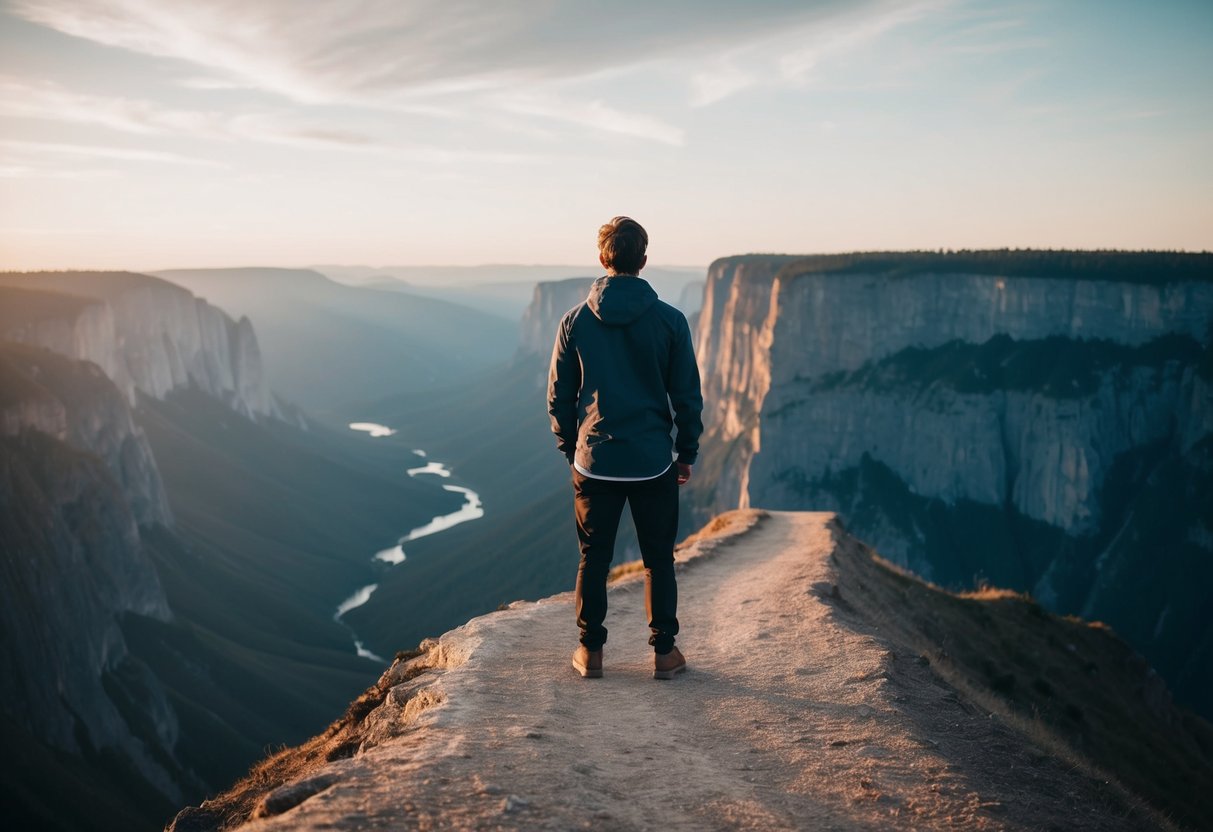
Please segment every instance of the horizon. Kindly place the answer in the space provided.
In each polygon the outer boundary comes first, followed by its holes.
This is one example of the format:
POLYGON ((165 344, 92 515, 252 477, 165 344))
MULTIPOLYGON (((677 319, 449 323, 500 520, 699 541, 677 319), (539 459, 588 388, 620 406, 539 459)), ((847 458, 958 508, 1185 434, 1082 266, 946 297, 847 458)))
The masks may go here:
MULTIPOLYGON (((27 274, 72 272, 129 272, 154 276, 164 272, 185 271, 228 271, 251 270, 313 271, 334 279, 324 273, 324 269, 353 269, 366 270, 369 276, 391 276, 382 273, 396 269, 473 271, 497 269, 547 269, 586 270, 581 265, 557 262, 491 262, 460 264, 442 263, 394 263, 379 265, 361 262, 288 264, 239 262, 209 266, 175 265, 147 269, 117 268, 102 268, 87 266, 32 268, 0 268, 0 273, 27 274)), ((646 270, 689 271, 705 271, 717 260, 747 257, 796 257, 841 256, 863 254, 916 254, 929 253, 950 254, 1009 252, 1129 254, 1156 254, 1211 255, 1211 249, 1030 247, 993 246, 980 248, 953 248, 854 249, 831 251, 745 251, 720 255, 703 264, 667 263, 646 264, 646 270)), ((598 266, 589 271, 602 271, 598 266)))
POLYGON ((302 18, 283 0, 230 4, 128 0, 0 0, 0 269, 254 268, 230 263, 391 264, 373 269, 583 264, 596 271, 595 231, 614 213, 632 215, 650 231, 654 263, 701 264, 744 252, 823 253, 1003 249, 1210 251, 1213 247, 1213 100, 1213 4, 1188 0, 1146 5, 1088 0, 1059 5, 963 0, 729 4, 622 4, 605 11, 560 2, 528 11, 470 4, 326 2, 302 18))

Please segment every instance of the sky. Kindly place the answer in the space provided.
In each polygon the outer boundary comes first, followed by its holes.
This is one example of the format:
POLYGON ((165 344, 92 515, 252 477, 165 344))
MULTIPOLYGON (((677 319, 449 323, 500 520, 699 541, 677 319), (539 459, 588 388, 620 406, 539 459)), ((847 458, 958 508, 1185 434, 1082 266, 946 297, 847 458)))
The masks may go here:
POLYGON ((1213 0, 932 0, 803 2, 484 0, 0 0, 0 269, 161 268, 328 263, 373 265, 596 264, 595 230, 612 215, 628 214, 647 226, 652 264, 697 266, 740 253, 1006 247, 1213 249, 1213 0))

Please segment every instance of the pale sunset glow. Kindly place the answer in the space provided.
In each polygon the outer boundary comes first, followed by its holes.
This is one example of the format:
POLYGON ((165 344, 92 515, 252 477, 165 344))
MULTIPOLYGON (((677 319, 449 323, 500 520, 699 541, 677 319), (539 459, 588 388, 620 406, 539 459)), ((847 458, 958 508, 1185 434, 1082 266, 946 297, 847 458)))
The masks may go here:
POLYGON ((5 0, 0 12, 0 269, 113 268, 148 270, 181 266, 351 264, 595 263, 593 230, 607 217, 623 212, 641 219, 652 234, 654 265, 704 265, 718 256, 751 251, 827 251, 950 247, 1213 248, 1213 5, 1205 0, 1031 2, 956 0, 817 2, 512 3, 123 0, 5 0))

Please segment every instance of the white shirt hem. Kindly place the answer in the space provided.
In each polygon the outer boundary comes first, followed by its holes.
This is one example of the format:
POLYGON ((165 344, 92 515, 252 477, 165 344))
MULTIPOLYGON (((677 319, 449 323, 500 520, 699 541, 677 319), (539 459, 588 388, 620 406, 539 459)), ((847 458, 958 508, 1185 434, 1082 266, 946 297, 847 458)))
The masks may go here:
POLYGON ((673 461, 657 475, 646 477, 616 477, 593 474, 583 468, 578 463, 574 462, 573 466, 578 472, 587 477, 600 480, 630 482, 656 479, 664 475, 672 467, 673 461))

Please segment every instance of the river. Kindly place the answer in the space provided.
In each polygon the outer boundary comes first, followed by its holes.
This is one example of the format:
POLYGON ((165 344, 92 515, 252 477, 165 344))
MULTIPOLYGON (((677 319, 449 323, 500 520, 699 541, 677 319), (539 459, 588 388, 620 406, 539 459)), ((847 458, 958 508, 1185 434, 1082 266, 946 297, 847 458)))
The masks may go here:
MULTIPOLYGON (((404 544, 451 528, 461 523, 483 517, 484 511, 479 495, 471 489, 454 485, 442 485, 443 489, 464 495, 464 503, 458 510, 449 514, 436 516, 424 525, 413 529, 401 537, 395 545, 378 551, 373 555, 372 560, 393 567, 406 561, 404 544)), ((342 619, 346 613, 368 602, 378 586, 377 582, 361 587, 338 605, 333 619, 350 631, 358 656, 382 663, 387 663, 385 659, 366 648, 349 625, 342 619)), ((425 465, 406 470, 409 477, 433 476, 450 479, 451 473, 442 463, 430 460, 424 450, 414 449, 414 453, 427 460, 425 465)), ((373 437, 380 438, 394 435, 396 431, 386 426, 368 422, 355 422, 348 425, 351 430, 365 432, 373 437)))

